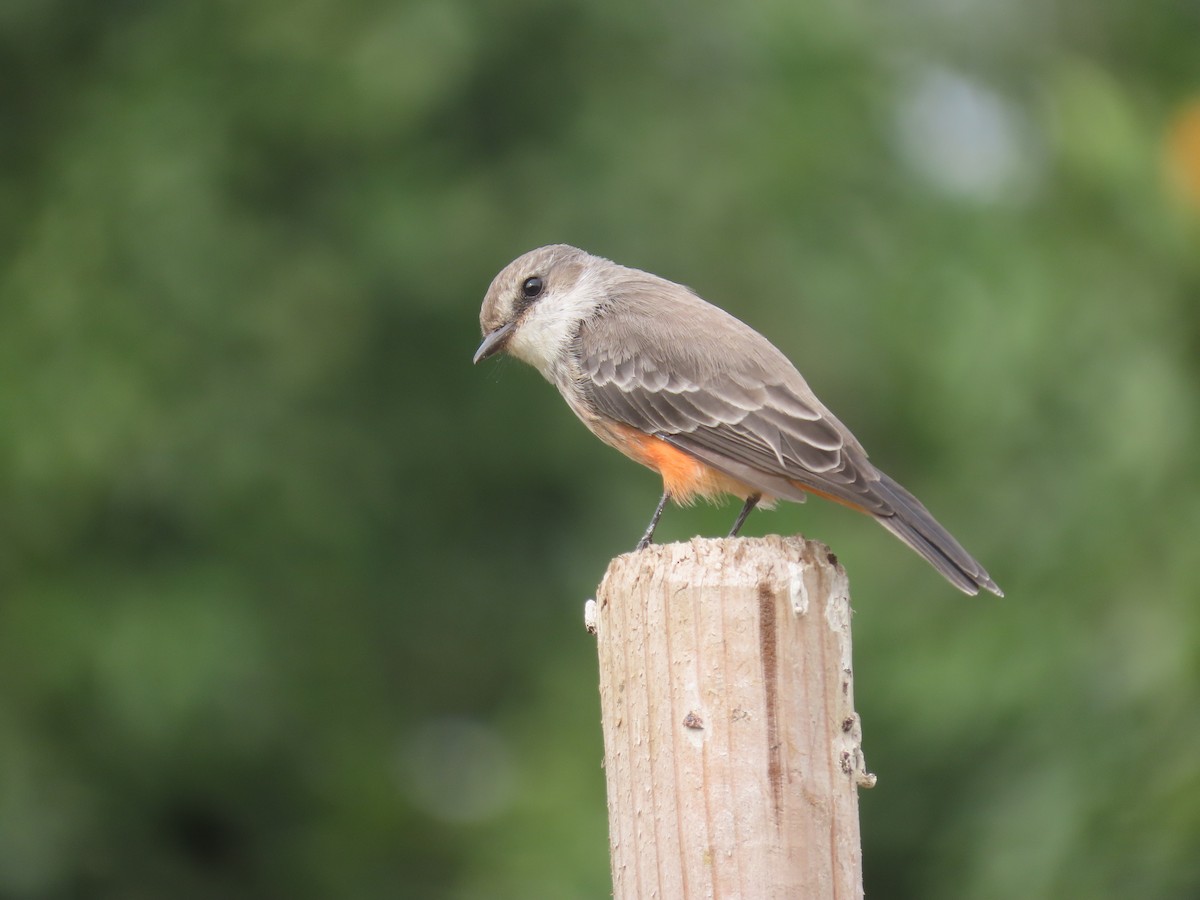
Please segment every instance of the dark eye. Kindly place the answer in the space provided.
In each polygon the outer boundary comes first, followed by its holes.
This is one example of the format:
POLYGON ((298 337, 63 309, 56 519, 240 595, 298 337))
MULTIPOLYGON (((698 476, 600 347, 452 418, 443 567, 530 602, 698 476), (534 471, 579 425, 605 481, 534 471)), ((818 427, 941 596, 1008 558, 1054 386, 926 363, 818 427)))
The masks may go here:
POLYGON ((542 292, 544 288, 544 280, 536 275, 525 280, 522 286, 522 290, 524 298, 530 300, 537 298, 542 292))

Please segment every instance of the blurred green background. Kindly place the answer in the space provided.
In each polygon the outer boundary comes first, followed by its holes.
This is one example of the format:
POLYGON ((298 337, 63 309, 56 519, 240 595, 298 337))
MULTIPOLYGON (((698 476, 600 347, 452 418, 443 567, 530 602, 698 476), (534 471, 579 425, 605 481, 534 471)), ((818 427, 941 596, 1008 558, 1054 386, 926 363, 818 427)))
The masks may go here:
MULTIPOLYGON (((802 532, 830 543, 848 569, 854 597, 858 703, 877 788, 861 797, 867 895, 880 898, 1195 898, 1200 882, 1200 7, 1185 2, 600 3, 499 0, 220 2, 5 0, 0 6, 0 898, 597 898, 610 892, 594 647, 581 612, 611 557, 632 547, 659 496, 657 479, 591 438, 537 373, 506 359, 472 369, 479 303, 492 275, 517 254, 559 240, 687 283, 773 338, 890 474, 919 495, 992 571, 1008 599, 966 599, 880 527, 820 501, 750 517, 747 534, 802 532)), ((660 539, 722 533, 736 509, 668 510, 660 539)))

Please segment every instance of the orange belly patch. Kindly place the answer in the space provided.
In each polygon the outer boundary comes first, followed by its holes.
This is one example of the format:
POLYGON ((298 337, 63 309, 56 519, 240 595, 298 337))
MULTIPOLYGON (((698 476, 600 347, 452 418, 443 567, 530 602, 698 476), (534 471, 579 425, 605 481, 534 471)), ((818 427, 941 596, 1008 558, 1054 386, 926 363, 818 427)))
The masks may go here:
MULTIPOLYGON (((677 503, 691 503, 698 497, 713 499, 723 494, 731 494, 744 499, 760 491, 717 470, 661 439, 628 426, 609 426, 612 439, 609 443, 630 458, 659 473, 663 480, 664 488, 677 503)), ((764 497, 760 505, 766 506, 773 502, 772 498, 764 497)))

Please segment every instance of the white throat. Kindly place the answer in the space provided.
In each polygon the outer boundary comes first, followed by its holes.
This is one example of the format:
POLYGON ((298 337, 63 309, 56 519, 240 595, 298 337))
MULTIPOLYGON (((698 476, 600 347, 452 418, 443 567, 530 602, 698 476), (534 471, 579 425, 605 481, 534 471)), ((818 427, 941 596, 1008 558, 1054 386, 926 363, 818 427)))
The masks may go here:
POLYGON ((574 284, 564 292, 547 296, 536 302, 529 308, 509 340, 507 349, 509 353, 537 369, 550 381, 557 382, 556 376, 568 362, 568 347, 578 330, 580 323, 594 312, 600 298, 599 284, 593 268, 589 266, 583 269, 574 284))

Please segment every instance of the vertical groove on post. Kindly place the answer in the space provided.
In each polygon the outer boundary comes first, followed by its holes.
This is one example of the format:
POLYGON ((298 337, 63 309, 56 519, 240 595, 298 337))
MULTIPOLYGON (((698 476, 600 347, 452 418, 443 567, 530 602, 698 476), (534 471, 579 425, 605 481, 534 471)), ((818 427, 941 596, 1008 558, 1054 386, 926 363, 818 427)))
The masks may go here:
POLYGON ((854 898, 862 896, 857 787, 870 785, 860 750, 861 731, 853 707, 848 590, 844 573, 821 543, 777 536, 754 539, 701 540, 653 547, 613 560, 597 593, 596 616, 614 892, 615 898, 854 898))

